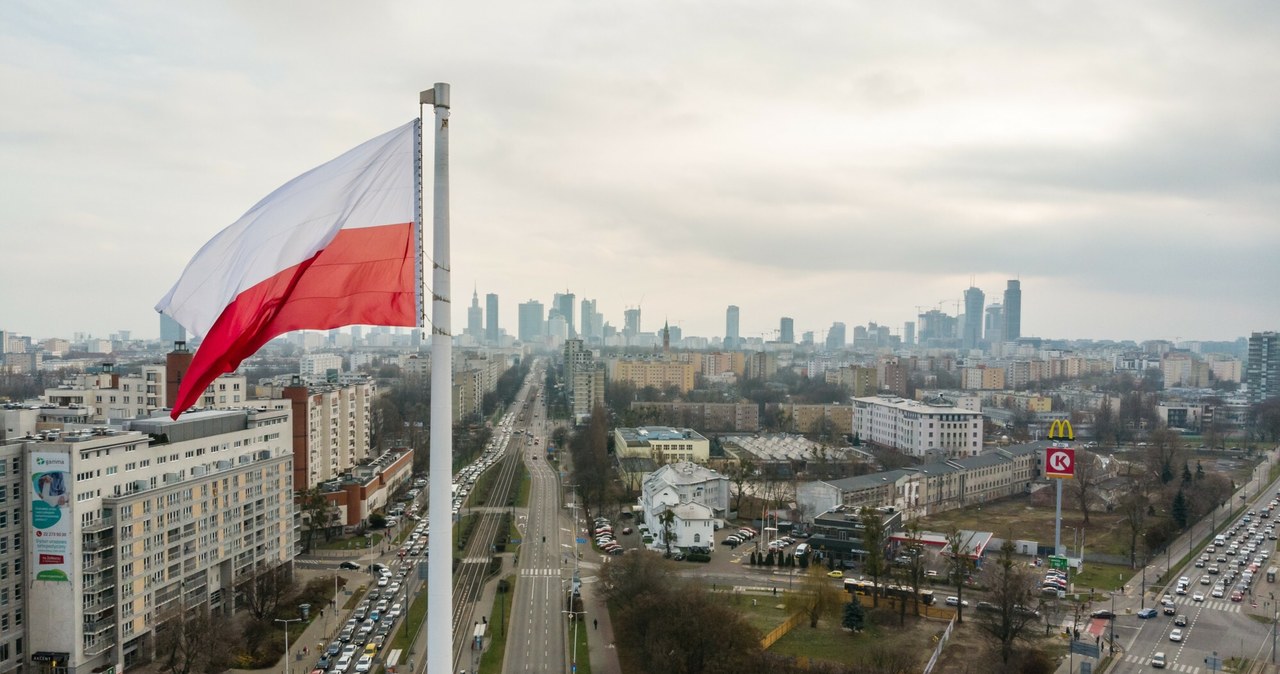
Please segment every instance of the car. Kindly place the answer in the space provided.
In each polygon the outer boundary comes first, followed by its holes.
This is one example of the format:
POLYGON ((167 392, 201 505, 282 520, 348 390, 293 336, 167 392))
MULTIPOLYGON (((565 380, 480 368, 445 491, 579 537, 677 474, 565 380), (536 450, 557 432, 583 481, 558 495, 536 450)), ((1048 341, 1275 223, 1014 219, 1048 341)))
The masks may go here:
POLYGON ((1200 585, 1210 585, 1212 581, 1211 580, 1208 575, 1203 575, 1200 579, 1200 585))
POLYGON ((1163 605, 1162 611, 1164 615, 1176 615, 1177 606, 1173 604, 1163 605))
POLYGON ((1230 600, 1233 602, 1242 602, 1244 594, 1241 590, 1237 589, 1233 590, 1230 596, 1230 600))
POLYGON ((966 600, 961 601, 958 597, 952 596, 948 596, 945 600, 946 606, 958 606, 967 607, 970 603, 966 600))
POLYGON ((1177 642, 1181 642, 1183 639, 1183 630, 1179 628, 1175 628, 1170 632, 1169 637, 1170 641, 1177 642))
POLYGON ((325 654, 332 656, 336 656, 342 651, 342 645, 340 641, 335 641, 330 643, 326 649, 325 654))
POLYGON ((1184 596, 1188 593, 1187 590, 1187 585, 1179 584, 1176 590, 1176 594, 1180 596, 1184 596))
POLYGON ((1201 602, 1205 600, 1205 595, 1201 592, 1196 592, 1192 595, 1193 601, 1197 602, 1201 602))
POLYGON ((378 579, 377 586, 380 587, 387 587, 390 581, 388 576, 383 576, 378 579))
POLYGON ((843 578, 844 575, 842 571, 838 570, 833 570, 827 573, 828 577, 835 578, 843 578))
POLYGON ((1141 610, 1137 613, 1137 617, 1141 619, 1147 619, 1154 618, 1158 615, 1158 611, 1154 608, 1147 608, 1141 610))
POLYGON ((337 662, 335 666, 335 672, 345 672, 349 667, 353 658, 348 655, 343 655, 337 662))
POLYGON ((361 656, 359 660, 356 663, 355 671, 360 674, 365 674, 372 669, 373 661, 373 657, 367 654, 361 656))
POLYGON ((1113 619, 1117 616, 1114 612, 1106 609, 1101 609, 1095 611, 1091 613, 1091 618, 1104 619, 1113 619))
POLYGON ((340 569, 347 570, 360 570, 360 565, 354 562, 348 561, 343 561, 339 566, 340 569))
POLYGON ((1174 625, 1179 627, 1183 627, 1187 625, 1187 618, 1185 614, 1180 614, 1175 617, 1174 625))
POLYGON ((1157 652, 1153 654, 1150 663, 1153 668, 1160 668, 1162 669, 1166 667, 1166 657, 1164 652, 1157 652))
POLYGON ((1222 586, 1215 586, 1211 592, 1211 596, 1215 598, 1223 598, 1225 591, 1222 586))
POLYGON ((1207 567, 1207 573, 1212 575, 1216 575, 1220 573, 1220 567, 1215 565, 1207 567))
POLYGON ((315 666, 316 670, 325 671, 334 663, 334 657, 326 653, 321 655, 315 666))
POLYGON ((375 655, 377 651, 379 646, 371 641, 371 642, 365 645, 364 654, 370 656, 375 655))

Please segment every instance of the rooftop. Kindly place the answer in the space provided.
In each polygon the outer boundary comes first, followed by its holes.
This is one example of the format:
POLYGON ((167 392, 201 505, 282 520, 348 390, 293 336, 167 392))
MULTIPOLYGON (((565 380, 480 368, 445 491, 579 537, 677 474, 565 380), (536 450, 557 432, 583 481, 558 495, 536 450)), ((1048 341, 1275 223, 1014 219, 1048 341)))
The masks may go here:
POLYGON ((706 441, 705 437, 691 429, 679 429, 671 427, 657 426, 646 426, 637 428, 619 428, 615 430, 629 444, 641 444, 656 440, 661 441, 670 441, 684 439, 706 441))

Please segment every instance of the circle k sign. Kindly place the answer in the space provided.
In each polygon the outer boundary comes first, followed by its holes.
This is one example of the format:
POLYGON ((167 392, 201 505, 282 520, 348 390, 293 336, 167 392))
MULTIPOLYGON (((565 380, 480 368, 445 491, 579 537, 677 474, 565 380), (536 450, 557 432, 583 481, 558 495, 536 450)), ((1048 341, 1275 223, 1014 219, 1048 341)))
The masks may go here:
POLYGON ((1050 447, 1046 449, 1045 471, 1048 478, 1064 478, 1069 479, 1074 477, 1075 465, 1075 450, 1070 448, 1050 447))

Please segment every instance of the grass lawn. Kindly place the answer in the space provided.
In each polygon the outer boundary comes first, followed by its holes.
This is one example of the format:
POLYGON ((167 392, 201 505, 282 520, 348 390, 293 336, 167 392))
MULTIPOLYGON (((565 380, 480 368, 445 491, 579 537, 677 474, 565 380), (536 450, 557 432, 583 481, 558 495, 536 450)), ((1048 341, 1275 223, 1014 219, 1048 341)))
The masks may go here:
MULTIPOLYGON (((963 529, 991 532, 1003 539, 1011 534, 1016 539, 1034 540, 1043 545, 1053 546, 1055 509, 1051 493, 1048 506, 1034 504, 1030 495, 1015 496, 976 506, 944 512, 924 518, 921 522, 923 529, 946 533, 954 526, 963 529)), ((1090 522, 1085 526, 1081 512, 1068 510, 1064 506, 1062 522, 1064 545, 1072 548, 1073 527, 1084 532, 1086 552, 1098 552, 1123 555, 1128 553, 1128 538, 1123 516, 1118 513, 1090 512, 1090 522)))
POLYGON ((519 485, 515 503, 516 507, 527 508, 530 496, 531 484, 531 478, 524 463, 520 462, 517 468, 517 484, 519 485))
POLYGON ((716 592, 717 603, 723 603, 733 607, 746 618, 747 622, 763 636, 785 622, 789 614, 784 610, 776 607, 782 604, 781 598, 759 595, 753 595, 724 592, 716 592))
POLYGON ((395 629, 391 647, 403 649, 407 652, 416 631, 420 630, 426 615, 427 605, 427 592, 419 592, 417 597, 412 603, 401 625, 395 629))
POLYGON ((1126 565, 1116 565, 1093 562, 1086 562, 1083 570, 1080 574, 1072 573, 1072 578, 1077 590, 1083 588, 1086 593, 1090 587, 1100 591, 1108 591, 1121 588, 1125 581, 1132 577, 1135 572, 1126 565))
POLYGON ((502 616, 502 624, 498 626, 497 621, 491 621, 488 632, 489 644, 482 656, 479 670, 479 674, 500 674, 503 668, 505 652, 507 631, 510 627, 511 617, 510 605, 514 595, 517 578, 516 573, 504 577, 510 586, 505 597, 501 595, 495 595, 495 605, 489 609, 489 616, 502 616))
POLYGON ((343 610, 346 611, 353 610, 359 603, 367 591, 367 586, 362 584, 355 588, 351 596, 344 605, 343 610))
MULTIPOLYGON (((576 634, 575 646, 576 650, 569 652, 569 659, 572 663, 576 652, 576 672, 579 674, 590 674, 591 670, 588 648, 588 633, 591 627, 584 621, 578 627, 576 634)), ((571 625, 570 628, 570 637, 572 638, 574 633, 571 625)))
POLYGON ((346 538, 338 538, 328 541, 318 541, 315 545, 316 549, 333 550, 353 550, 363 548, 373 547, 379 545, 383 537, 383 533, 373 533, 371 539, 366 539, 362 536, 357 536, 346 538))
POLYGON ((810 628, 807 620, 803 621, 775 643, 769 650, 773 653, 852 665, 859 663, 871 645, 879 643, 889 643, 894 650, 918 655, 918 665, 911 669, 918 672, 934 647, 933 637, 942 633, 946 626, 945 622, 920 619, 909 615, 903 627, 898 627, 895 613, 890 624, 880 625, 873 624, 861 632, 855 634, 847 632, 840 626, 838 617, 834 616, 819 621, 817 628, 810 628))

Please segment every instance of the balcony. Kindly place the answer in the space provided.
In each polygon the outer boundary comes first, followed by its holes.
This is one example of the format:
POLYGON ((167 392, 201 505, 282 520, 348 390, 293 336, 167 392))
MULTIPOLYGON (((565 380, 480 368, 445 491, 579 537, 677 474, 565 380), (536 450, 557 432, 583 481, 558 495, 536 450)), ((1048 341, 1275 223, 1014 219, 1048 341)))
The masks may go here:
POLYGON ((96 558, 91 561, 82 565, 82 571, 86 573, 101 573, 115 567, 115 560, 112 558, 96 558))
POLYGON ((90 657, 98 655, 107 651, 114 643, 114 628, 104 633, 99 634, 92 640, 86 639, 84 643, 83 650, 84 654, 90 657))
POLYGON ((110 587, 114 587, 114 579, 106 574, 95 574, 86 577, 83 582, 83 591, 98 591, 110 587))
POLYGON ((97 552, 114 549, 115 545, 114 541, 110 539, 94 539, 81 542, 83 552, 97 552))
POLYGON ((100 635, 104 632, 115 627, 115 616, 112 615, 95 621, 86 621, 83 625, 83 633, 86 635, 100 635))
POLYGON ((114 516, 105 516, 81 524, 81 533, 94 533, 107 530, 113 528, 115 524, 114 516))

